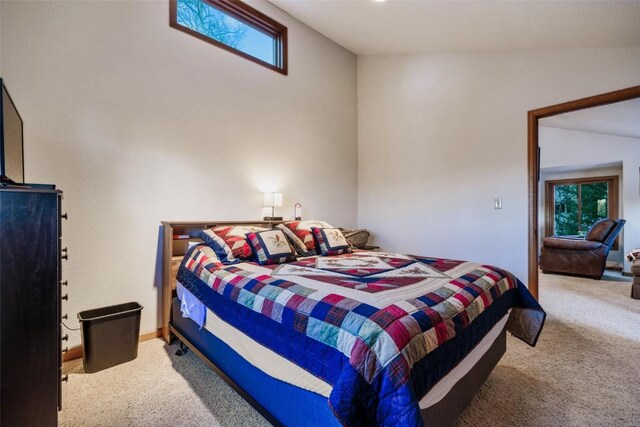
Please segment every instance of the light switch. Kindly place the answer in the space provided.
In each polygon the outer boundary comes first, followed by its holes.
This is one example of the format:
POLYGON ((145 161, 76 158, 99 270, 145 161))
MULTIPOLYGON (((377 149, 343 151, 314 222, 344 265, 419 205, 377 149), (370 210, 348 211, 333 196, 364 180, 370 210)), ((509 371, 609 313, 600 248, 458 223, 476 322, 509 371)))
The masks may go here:
POLYGON ((499 198, 495 198, 494 201, 494 209, 502 209, 502 199, 501 197, 499 198))

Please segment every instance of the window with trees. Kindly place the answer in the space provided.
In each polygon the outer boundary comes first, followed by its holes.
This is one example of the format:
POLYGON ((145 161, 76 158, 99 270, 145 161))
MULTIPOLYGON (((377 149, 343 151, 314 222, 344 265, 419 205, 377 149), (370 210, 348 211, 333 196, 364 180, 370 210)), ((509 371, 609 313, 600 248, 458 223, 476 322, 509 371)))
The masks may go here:
POLYGON ((546 236, 554 235, 569 237, 584 237, 593 223, 603 218, 610 218, 616 220, 618 216, 618 176, 613 176, 547 181, 546 185, 547 191, 546 236))
POLYGON ((172 27, 271 69, 287 75, 287 28, 274 20, 238 0, 170 0, 170 23, 172 27))

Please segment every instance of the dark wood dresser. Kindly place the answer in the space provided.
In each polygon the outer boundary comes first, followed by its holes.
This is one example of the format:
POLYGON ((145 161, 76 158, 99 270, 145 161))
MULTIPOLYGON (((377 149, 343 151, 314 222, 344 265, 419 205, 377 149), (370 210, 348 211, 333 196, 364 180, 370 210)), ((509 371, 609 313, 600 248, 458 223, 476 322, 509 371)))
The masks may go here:
POLYGON ((31 188, 0 188, 0 423, 1 427, 26 426, 56 426, 61 402, 61 330, 61 260, 67 256, 61 248, 61 193, 53 186, 31 185, 31 188))

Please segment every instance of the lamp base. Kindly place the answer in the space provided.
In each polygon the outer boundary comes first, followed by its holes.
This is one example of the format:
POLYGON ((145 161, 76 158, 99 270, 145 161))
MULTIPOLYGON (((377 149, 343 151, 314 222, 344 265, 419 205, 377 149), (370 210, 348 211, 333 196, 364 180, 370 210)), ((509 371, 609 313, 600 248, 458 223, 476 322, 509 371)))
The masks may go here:
POLYGON ((283 219, 283 217, 264 217, 263 220, 266 221, 282 221, 283 219))

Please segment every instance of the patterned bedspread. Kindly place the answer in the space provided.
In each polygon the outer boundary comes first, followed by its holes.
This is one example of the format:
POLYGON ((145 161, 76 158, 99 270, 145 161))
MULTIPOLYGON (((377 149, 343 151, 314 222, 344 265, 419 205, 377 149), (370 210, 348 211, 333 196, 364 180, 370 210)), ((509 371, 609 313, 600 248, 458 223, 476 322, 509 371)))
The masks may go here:
POLYGON ((178 280, 219 316, 255 340, 292 361, 334 386, 328 404, 343 425, 422 425, 418 402, 436 382, 450 371, 509 309, 513 309, 507 326, 511 332, 534 346, 545 319, 545 313, 518 279, 509 272, 495 267, 468 262, 397 254, 365 251, 337 256, 304 258, 292 263, 263 267, 251 262, 219 267, 195 246, 187 253, 178 273, 178 280))

